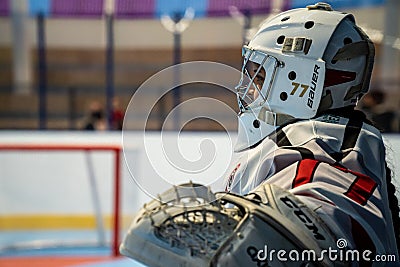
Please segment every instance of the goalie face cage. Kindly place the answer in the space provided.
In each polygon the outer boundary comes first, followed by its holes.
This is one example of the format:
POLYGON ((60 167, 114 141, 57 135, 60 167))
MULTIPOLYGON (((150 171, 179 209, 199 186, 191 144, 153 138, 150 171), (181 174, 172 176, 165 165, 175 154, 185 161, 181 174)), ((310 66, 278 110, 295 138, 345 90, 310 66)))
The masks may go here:
POLYGON ((309 210, 292 195, 275 186, 267 185, 263 186, 262 190, 257 192, 261 196, 252 200, 231 194, 222 193, 212 194, 209 189, 203 186, 192 184, 185 184, 169 190, 143 207, 133 221, 131 227, 120 248, 121 254, 135 259, 150 266, 290 266, 333 266, 328 258, 320 261, 313 257, 295 262, 280 262, 276 259, 260 258, 258 252, 267 246, 275 251, 282 250, 289 251, 294 250, 300 253, 305 250, 313 250, 317 256, 323 250, 335 244, 335 239, 325 225, 309 210), (309 219, 312 224, 318 226, 317 230, 310 231, 307 225, 301 224, 294 212, 300 212, 309 219))

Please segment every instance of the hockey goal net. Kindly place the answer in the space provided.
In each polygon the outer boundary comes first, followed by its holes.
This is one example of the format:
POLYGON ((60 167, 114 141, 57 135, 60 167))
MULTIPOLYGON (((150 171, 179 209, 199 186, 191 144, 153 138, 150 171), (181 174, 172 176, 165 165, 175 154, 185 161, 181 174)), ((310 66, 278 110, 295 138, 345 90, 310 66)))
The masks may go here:
POLYGON ((121 146, 96 144, 89 145, 63 144, 0 144, 0 245, 0 252, 30 247, 39 248, 54 246, 87 246, 110 247, 112 255, 117 256, 121 232, 121 205, 120 201, 121 189, 121 146))

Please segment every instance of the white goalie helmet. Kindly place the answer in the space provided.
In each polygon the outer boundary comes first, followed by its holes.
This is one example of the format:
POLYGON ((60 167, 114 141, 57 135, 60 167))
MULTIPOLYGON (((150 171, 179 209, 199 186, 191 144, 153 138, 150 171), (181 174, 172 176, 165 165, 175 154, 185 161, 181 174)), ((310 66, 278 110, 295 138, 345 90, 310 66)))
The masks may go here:
POLYGON ((284 12, 264 22, 254 36, 247 45, 243 46, 242 53, 244 59, 241 79, 236 89, 240 111, 239 120, 238 139, 235 150, 240 151, 255 145, 281 125, 293 119, 309 119, 324 111, 349 106, 355 106, 359 98, 368 91, 374 57, 374 48, 373 44, 363 31, 356 25, 354 17, 350 14, 335 11, 327 4, 321 2, 306 8, 296 9, 284 12))

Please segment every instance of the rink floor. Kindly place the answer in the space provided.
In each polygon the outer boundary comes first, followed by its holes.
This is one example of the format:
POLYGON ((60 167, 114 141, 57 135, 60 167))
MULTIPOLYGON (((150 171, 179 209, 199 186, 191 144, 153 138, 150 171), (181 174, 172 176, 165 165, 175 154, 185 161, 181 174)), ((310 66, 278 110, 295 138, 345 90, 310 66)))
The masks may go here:
POLYGON ((96 235, 91 231, 37 231, 33 232, 25 231, 8 231, 6 232, 0 232, 0 267, 23 267, 27 266, 32 267, 94 267, 144 267, 145 265, 122 256, 112 256, 111 247, 98 245, 95 239, 96 235))
MULTIPOLYGON (((115 257, 108 255, 112 252, 109 251, 95 255, 91 253, 94 249, 90 252, 85 249, 77 247, 77 248, 65 250, 61 248, 57 249, 52 249, 51 251, 44 249, 37 250, 33 253, 26 251, 23 253, 20 252, 16 255, 15 253, 3 254, 0 257, 0 267, 24 267, 28 266, 31 267, 144 267, 145 265, 122 256, 115 257)), ((103 249, 99 248, 100 253, 103 249)))
POLYGON ((24 266, 35 267, 58 267, 62 266, 87 267, 106 267, 117 266, 115 267, 142 266, 140 265, 135 265, 135 262, 131 261, 128 259, 117 258, 97 257, 92 257, 60 256, 50 256, 42 255, 44 256, 26 257, 0 257, 0 266, 5 267, 20 267, 24 266))

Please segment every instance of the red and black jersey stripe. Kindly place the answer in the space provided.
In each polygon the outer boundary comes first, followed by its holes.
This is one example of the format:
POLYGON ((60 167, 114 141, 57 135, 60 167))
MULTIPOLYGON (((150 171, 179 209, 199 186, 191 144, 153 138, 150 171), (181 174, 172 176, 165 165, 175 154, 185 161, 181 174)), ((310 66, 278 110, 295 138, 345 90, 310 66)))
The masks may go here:
POLYGON ((296 175, 292 183, 292 188, 294 188, 304 184, 311 183, 314 177, 314 174, 317 168, 320 163, 321 162, 313 159, 304 159, 299 162, 297 166, 296 175))
MULTIPOLYGON (((343 172, 352 174, 356 177, 348 189, 344 194, 351 199, 361 205, 365 205, 369 199, 372 195, 378 184, 370 177, 364 174, 353 171, 341 166, 337 165, 329 165, 343 172)), ((292 183, 292 189, 302 185, 313 182, 314 176, 316 171, 318 167, 321 162, 317 160, 313 159, 304 159, 298 162, 295 176, 292 183)))

